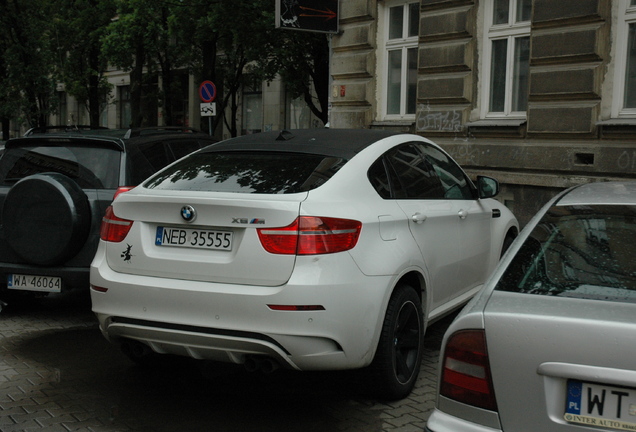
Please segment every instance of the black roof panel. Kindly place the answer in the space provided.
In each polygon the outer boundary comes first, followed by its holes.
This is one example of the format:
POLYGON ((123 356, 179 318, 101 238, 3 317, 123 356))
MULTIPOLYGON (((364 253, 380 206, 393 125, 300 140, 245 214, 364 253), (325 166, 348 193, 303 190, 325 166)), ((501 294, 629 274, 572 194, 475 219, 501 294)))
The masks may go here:
POLYGON ((124 149, 123 140, 104 136, 84 136, 64 134, 47 134, 45 135, 32 135, 25 137, 20 137, 9 140, 5 143, 5 148, 9 149, 13 148, 17 148, 25 146, 53 146, 68 145, 81 146, 108 147, 120 150, 124 149))
POLYGON ((193 129, 164 127, 162 128, 118 129, 108 129, 104 128, 94 129, 69 129, 60 131, 55 128, 50 128, 43 132, 36 130, 25 136, 11 139, 6 142, 6 148, 15 148, 23 146, 46 145, 55 146, 65 143, 65 145, 96 146, 116 148, 120 150, 128 149, 159 141, 180 140, 190 138, 207 141, 211 144, 218 140, 205 133, 193 129))
POLYGON ((308 153, 339 157, 349 159, 357 153, 375 142, 398 133, 381 130, 359 129, 304 129, 298 130, 265 132, 228 139, 208 147, 202 151, 208 152, 227 151, 272 151, 308 153))

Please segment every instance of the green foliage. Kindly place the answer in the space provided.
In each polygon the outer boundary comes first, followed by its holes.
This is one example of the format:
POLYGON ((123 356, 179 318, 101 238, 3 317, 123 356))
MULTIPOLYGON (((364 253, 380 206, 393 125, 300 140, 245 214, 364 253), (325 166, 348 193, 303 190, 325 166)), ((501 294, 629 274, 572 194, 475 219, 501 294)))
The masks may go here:
POLYGON ((270 80, 280 73, 294 96, 303 96, 317 116, 326 121, 328 68, 327 36, 274 28, 274 1, 267 0, 0 0, 0 76, 0 120, 8 117, 16 120, 16 111, 30 125, 43 125, 55 108, 53 104, 56 82, 63 82, 68 93, 88 107, 93 125, 98 123, 100 106, 105 102, 111 89, 105 77, 109 65, 131 73, 131 107, 134 125, 141 125, 144 117, 144 101, 153 100, 152 107, 162 106, 167 124, 175 121, 171 112, 177 94, 183 91, 183 81, 177 73, 193 73, 197 82, 208 78, 216 83, 218 92, 216 122, 224 121, 233 136, 237 133, 238 96, 244 85, 261 79, 270 80), (158 92, 146 84, 150 81, 154 85, 159 79, 162 83, 158 92))
POLYGON ((268 39, 262 48, 268 52, 268 56, 260 61, 259 70, 265 80, 272 80, 276 75, 280 75, 293 98, 302 97, 316 116, 326 123, 327 119, 329 76, 329 36, 324 34, 289 30, 279 30, 275 37, 268 39))
POLYGON ((85 104, 89 112, 91 125, 98 126, 100 110, 102 103, 106 102, 112 86, 108 82, 104 75, 108 67, 108 61, 101 49, 101 40, 105 35, 106 29, 115 14, 115 5, 114 0, 56 0, 56 14, 52 20, 55 42, 58 79, 65 84, 66 92, 85 104))
POLYGON ((32 127, 45 124, 47 116, 53 111, 52 98, 55 88, 50 17, 53 4, 45 0, 0 0, 0 46, 2 53, 0 64, 0 116, 13 118, 32 127))

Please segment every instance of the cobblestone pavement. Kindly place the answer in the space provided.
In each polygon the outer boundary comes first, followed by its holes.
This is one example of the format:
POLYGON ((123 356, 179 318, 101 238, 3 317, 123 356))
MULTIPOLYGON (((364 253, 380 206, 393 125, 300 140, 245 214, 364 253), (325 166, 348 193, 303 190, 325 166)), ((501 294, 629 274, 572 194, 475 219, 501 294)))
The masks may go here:
POLYGON ((280 371, 271 374, 249 373, 239 366, 198 362, 184 358, 171 358, 156 368, 146 369, 135 365, 102 338, 86 298, 62 296, 24 305, 11 304, 0 313, 0 432, 25 431, 160 432, 167 431, 246 431, 359 432, 384 431, 399 432, 422 431, 433 405, 439 348, 442 336, 451 319, 446 319, 430 327, 426 336, 426 347, 420 375, 414 392, 404 400, 386 403, 371 399, 359 391, 355 375, 350 373, 303 373, 280 371))

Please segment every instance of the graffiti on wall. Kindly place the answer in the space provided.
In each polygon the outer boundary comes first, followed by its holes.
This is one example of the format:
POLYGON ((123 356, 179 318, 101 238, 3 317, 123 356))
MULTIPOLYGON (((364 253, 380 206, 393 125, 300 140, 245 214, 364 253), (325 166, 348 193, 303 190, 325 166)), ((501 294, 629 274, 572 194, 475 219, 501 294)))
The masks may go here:
POLYGON ((440 132, 461 132, 463 128, 461 120, 462 118, 462 112, 457 110, 445 110, 435 111, 431 110, 429 105, 422 105, 424 104, 418 106, 416 124, 416 130, 419 132, 433 131, 440 132))
POLYGON ((616 163, 619 170, 624 171, 632 171, 636 170, 636 151, 631 151, 631 153, 628 151, 623 151, 618 158, 616 163))

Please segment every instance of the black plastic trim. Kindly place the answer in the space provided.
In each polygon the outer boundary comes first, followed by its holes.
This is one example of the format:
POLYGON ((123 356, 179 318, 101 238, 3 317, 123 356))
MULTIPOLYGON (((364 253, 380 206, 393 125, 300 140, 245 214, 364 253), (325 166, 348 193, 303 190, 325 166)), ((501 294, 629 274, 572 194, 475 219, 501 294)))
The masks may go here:
POLYGON ((127 324, 153 328, 174 330, 213 335, 236 337, 246 339, 258 340, 270 343, 278 347, 288 355, 292 355, 281 344, 271 337, 259 333, 233 330, 221 329, 197 326, 186 325, 170 323, 158 322, 121 317, 112 317, 111 322, 116 323, 127 324))

